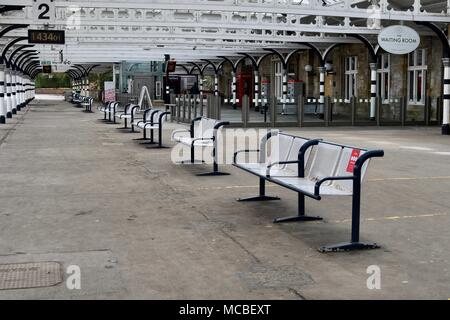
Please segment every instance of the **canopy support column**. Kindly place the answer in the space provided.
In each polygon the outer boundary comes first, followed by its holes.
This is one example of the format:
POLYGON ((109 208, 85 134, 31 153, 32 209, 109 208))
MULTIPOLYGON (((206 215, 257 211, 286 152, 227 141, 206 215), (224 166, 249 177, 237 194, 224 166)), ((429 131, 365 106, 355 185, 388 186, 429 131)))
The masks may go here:
POLYGON ((255 68, 254 75, 254 102, 256 112, 258 109, 259 111, 259 75, 259 71, 256 69, 255 68))
POLYGON ((0 64, 0 124, 2 124, 6 123, 6 117, 7 111, 6 107, 5 90, 5 69, 4 65, 0 64))
POLYGON ((371 93, 370 100, 370 120, 375 120, 376 116, 377 98, 376 100, 377 92, 377 64, 375 63, 370 63, 371 84, 370 95, 371 93))
POLYGON ((320 104, 324 104, 325 102, 325 75, 326 69, 324 66, 320 66, 322 67, 319 67, 319 92, 320 90, 319 97, 319 102, 320 104))
POLYGON ((443 105, 443 115, 442 134, 445 135, 450 135, 450 58, 443 58, 444 72, 443 105))

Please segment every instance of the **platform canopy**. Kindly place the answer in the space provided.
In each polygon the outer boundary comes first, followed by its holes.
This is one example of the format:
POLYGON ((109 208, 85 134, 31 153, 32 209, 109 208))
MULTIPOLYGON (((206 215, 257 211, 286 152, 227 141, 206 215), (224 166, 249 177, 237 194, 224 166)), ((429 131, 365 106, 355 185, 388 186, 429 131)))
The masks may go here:
MULTIPOLYGON (((55 18, 45 24, 36 20, 32 0, 2 0, 0 7, 0 29, 15 24, 27 24, 29 29, 39 29, 66 30, 66 41, 65 45, 36 45, 41 60, 49 60, 59 64, 61 70, 74 64, 109 64, 121 61, 138 61, 163 60, 166 53, 179 62, 194 62, 203 59, 214 59, 220 56, 234 57, 243 52, 258 55, 268 48, 290 51, 303 47, 303 43, 313 43, 316 47, 324 49, 335 43, 360 42, 348 35, 355 34, 363 35, 375 44, 377 35, 383 27, 399 23, 411 26, 423 34, 434 34, 428 29, 414 23, 420 21, 432 22, 444 29, 450 21, 450 0, 251 0, 136 0, 54 1, 55 18), (9 11, 10 6, 14 6, 16 10, 9 11)), ((13 38, 27 35, 27 29, 23 28, 7 33, 1 40, 2 46, 13 38)), ((24 39, 15 46, 28 43, 24 39)))

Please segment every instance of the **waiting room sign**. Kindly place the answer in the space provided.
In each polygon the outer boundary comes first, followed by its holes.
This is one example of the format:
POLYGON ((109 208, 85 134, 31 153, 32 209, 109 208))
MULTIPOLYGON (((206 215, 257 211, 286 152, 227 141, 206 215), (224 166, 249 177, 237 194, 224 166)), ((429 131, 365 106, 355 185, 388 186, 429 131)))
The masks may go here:
POLYGON ((385 50, 386 52, 394 54, 407 54, 412 52, 417 49, 420 44, 420 37, 418 33, 413 29, 409 27, 401 25, 394 25, 383 29, 378 36, 378 42, 381 48, 385 50))

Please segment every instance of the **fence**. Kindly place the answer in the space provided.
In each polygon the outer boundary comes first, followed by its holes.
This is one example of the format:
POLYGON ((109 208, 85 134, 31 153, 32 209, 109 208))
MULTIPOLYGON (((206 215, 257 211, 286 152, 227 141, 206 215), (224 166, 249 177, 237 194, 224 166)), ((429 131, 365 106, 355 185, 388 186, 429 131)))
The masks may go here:
POLYGON ((212 95, 171 95, 172 121, 189 123, 195 118, 201 116, 228 121, 234 126, 252 127, 321 126, 374 126, 437 125, 441 122, 442 114, 442 99, 438 97, 428 97, 424 105, 411 105, 405 97, 394 97, 384 101, 378 100, 376 106, 376 119, 370 120, 370 97, 354 97, 350 99, 325 97, 324 103, 320 103, 319 98, 299 96, 295 104, 289 103, 284 105, 275 98, 257 107, 245 95, 241 102, 241 106, 232 105, 228 100, 212 95))

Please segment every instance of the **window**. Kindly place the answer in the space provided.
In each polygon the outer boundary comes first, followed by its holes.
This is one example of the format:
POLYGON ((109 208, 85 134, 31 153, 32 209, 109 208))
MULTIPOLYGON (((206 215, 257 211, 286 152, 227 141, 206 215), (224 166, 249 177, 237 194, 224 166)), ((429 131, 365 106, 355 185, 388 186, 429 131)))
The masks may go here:
POLYGON ((408 99, 410 104, 424 105, 425 103, 426 74, 427 70, 426 49, 419 49, 409 54, 408 61, 408 99))
POLYGON ((277 98, 278 99, 282 99, 283 93, 283 70, 282 63, 280 62, 275 62, 275 95, 277 98))
POLYGON ((358 74, 357 67, 358 69, 357 62, 357 57, 355 56, 350 56, 345 59, 345 98, 347 101, 351 98, 357 96, 357 72, 358 74))
POLYGON ((377 83, 378 85, 377 89, 377 93, 383 103, 389 103, 390 95, 390 55, 385 53, 379 56, 378 61, 377 71, 378 79, 377 83))

